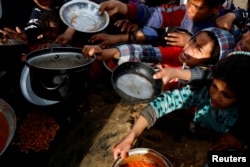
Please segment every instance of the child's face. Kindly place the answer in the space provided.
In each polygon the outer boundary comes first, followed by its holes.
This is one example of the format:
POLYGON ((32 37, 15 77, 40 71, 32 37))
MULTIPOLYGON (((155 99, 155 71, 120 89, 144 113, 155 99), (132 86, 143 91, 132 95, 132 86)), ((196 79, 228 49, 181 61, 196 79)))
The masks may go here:
POLYGON ((43 32, 43 39, 46 41, 52 41, 56 39, 56 38, 59 34, 59 28, 57 24, 56 24, 52 21, 50 21, 48 27, 45 28, 43 32))
POLYGON ((250 31, 248 32, 247 32, 243 34, 241 39, 237 43, 234 50, 237 51, 250 51, 250 31))
POLYGON ((186 5, 186 10, 188 18, 189 18, 195 22, 205 20, 213 15, 218 13, 220 9, 221 8, 214 8, 210 9, 206 4, 204 0, 188 0, 187 4, 186 5))
POLYGON ((214 79, 210 87, 211 105, 215 108, 226 108, 231 106, 235 103, 237 99, 235 94, 230 90, 227 84, 223 81, 218 79, 214 79))
POLYGON ((191 67, 202 64, 206 64, 211 58, 211 57, 213 50, 215 44, 211 37, 209 36, 207 32, 203 31, 205 32, 201 32, 194 37, 187 43, 183 49, 182 53, 179 56, 179 61, 182 63, 186 63, 187 66, 191 67))

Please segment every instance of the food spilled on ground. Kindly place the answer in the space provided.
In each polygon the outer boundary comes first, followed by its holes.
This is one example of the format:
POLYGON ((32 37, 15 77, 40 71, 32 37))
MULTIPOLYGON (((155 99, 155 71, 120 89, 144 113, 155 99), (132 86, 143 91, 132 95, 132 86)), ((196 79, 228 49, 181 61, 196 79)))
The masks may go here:
POLYGON ((30 152, 31 151, 37 152, 41 151, 48 150, 50 145, 50 142, 55 138, 56 134, 60 127, 55 121, 54 118, 47 115, 41 112, 36 111, 32 111, 32 112, 28 114, 20 126, 20 127, 17 131, 18 139, 20 140, 15 144, 20 147, 20 151, 26 153, 30 152))

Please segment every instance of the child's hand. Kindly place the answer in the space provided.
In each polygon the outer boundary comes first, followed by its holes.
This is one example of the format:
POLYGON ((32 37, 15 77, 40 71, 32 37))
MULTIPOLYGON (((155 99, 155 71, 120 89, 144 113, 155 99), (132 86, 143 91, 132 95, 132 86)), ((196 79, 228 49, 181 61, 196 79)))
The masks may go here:
POLYGON ((112 16, 116 14, 126 15, 127 13, 127 5, 125 3, 118 1, 107 1, 100 3, 99 14, 101 15, 105 12, 103 11, 107 11, 110 17, 111 16, 112 16))
POLYGON ((66 45, 70 43, 71 43, 73 36, 75 32, 75 30, 69 27, 68 27, 63 34, 59 35, 54 42, 56 44, 66 45))
POLYGON ((111 58, 119 59, 120 55, 120 52, 115 48, 106 49, 102 49, 100 46, 96 45, 85 45, 82 50, 82 52, 84 56, 84 57, 88 58, 95 55, 97 60, 104 60, 113 59, 111 58))
POLYGON ((177 31, 179 32, 174 32, 168 33, 166 37, 165 36, 166 44, 169 45, 184 47, 186 45, 191 38, 191 37, 192 36, 184 31, 177 31))
POLYGON ((111 35, 104 33, 99 33, 94 35, 87 41, 93 44, 98 44, 101 48, 105 49, 103 48, 109 48, 119 43, 125 42, 127 40, 126 35, 120 34, 121 35, 116 34, 118 35, 111 35), (124 37, 122 36, 125 36, 125 39, 123 39, 124 37))
POLYGON ((84 45, 83 50, 82 48, 82 52, 84 56, 84 57, 89 58, 95 55, 97 55, 95 56, 101 55, 102 51, 102 48, 97 45, 84 45))
POLYGON ((130 33, 128 32, 136 31, 140 28, 139 27, 137 24, 131 23, 129 20, 125 19, 121 19, 123 20, 119 20, 114 23, 115 26, 121 29, 119 30, 122 32, 123 32, 130 33))
POLYGON ((219 151, 228 150, 226 149, 231 149, 242 150, 243 148, 242 142, 231 134, 232 133, 225 133, 227 134, 223 134, 216 142, 211 148, 210 150, 219 151))
POLYGON ((3 35, 2 39, 3 43, 5 40, 7 43, 8 39, 13 39, 17 41, 19 41, 25 44, 29 43, 28 42, 27 35, 22 31, 21 31, 19 27, 16 27, 15 30, 14 30, 10 28, 6 27, 2 30, 0 30, 0 33, 4 34, 3 35))
POLYGON ((173 76, 174 74, 176 69, 174 68, 167 67, 167 65, 161 66, 163 65, 157 65, 157 68, 160 70, 154 74, 153 77, 155 79, 162 79, 164 84, 166 84, 171 81, 174 77, 173 76))

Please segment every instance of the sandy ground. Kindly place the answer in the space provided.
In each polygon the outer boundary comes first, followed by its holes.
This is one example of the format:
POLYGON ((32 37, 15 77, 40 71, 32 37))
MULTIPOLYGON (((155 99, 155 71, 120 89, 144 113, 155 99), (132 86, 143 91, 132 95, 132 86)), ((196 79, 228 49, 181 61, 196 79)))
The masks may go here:
MULTIPOLYGON (((114 161, 112 151, 113 146, 127 134, 140 112, 146 104, 145 103, 133 104, 127 102, 123 100, 110 88, 100 91, 90 90, 87 96, 88 101, 82 98, 82 102, 73 107, 67 104, 63 104, 55 107, 39 107, 28 104, 27 102, 23 103, 23 97, 18 98, 16 95, 11 98, 14 104, 19 103, 15 108, 17 112, 18 124, 20 124, 22 119, 29 110, 33 110, 42 111, 56 118, 61 126, 60 133, 58 132, 56 139, 51 144, 51 148, 47 151, 26 154, 20 153, 18 149, 13 143, 18 139, 16 135, 12 144, 0 158, 1 167, 12 166, 17 163, 24 166, 49 167, 111 167, 114 161)), ((169 159, 172 164, 176 167, 202 167, 206 164, 207 158, 207 151, 214 140, 201 135, 197 136, 190 135, 185 129, 180 128, 179 122, 173 121, 175 119, 164 118, 158 122, 155 126, 148 130, 145 130, 136 142, 134 147, 144 147, 153 149, 159 152, 169 159)), ((236 0, 235 4, 241 7, 245 7, 246 1, 242 0, 236 0)))
MULTIPOLYGON (((112 166, 113 162, 113 158, 112 151, 113 146, 127 134, 135 119, 136 119, 140 112, 146 104, 143 103, 139 104, 134 104, 132 105, 122 100, 115 104, 110 107, 104 104, 100 104, 94 107, 92 111, 97 117, 93 123, 96 128, 100 129, 98 133, 95 136, 92 141, 92 145, 89 149, 88 152, 83 158, 80 164, 81 167, 89 166, 90 163, 92 167, 105 166, 112 166), (108 116, 108 120, 102 120, 104 115, 108 116), (98 113, 101 113, 102 118, 98 117, 98 113), (101 125, 104 121, 105 125, 101 125)), ((143 134, 137 140, 134 147, 137 148, 141 147, 146 148, 150 148, 155 150, 159 152, 165 156, 171 161, 174 166, 179 166, 186 167, 190 166, 195 167, 203 166, 206 164, 207 154, 207 150, 211 144, 211 141, 204 139, 199 138, 191 137, 182 133, 180 129, 179 134, 174 132, 179 129, 172 129, 172 131, 168 131, 164 129, 163 121, 156 126, 148 130, 145 130, 143 134)), ((173 128, 177 128, 176 124, 170 124, 173 128)), ((99 100, 96 96, 94 99, 99 100)))
POLYGON ((242 8, 246 8, 247 2, 247 0, 234 0, 235 5, 242 8))

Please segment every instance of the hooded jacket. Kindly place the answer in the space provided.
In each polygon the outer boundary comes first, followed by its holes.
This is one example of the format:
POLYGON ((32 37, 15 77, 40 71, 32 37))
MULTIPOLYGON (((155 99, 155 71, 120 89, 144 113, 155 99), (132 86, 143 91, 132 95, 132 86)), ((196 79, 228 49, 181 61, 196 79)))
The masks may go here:
MULTIPOLYGON (((209 31, 213 33, 216 37, 218 41, 220 48, 220 53, 219 58, 218 60, 222 59, 228 56, 228 54, 232 52, 234 48, 235 44, 235 40, 233 36, 225 30, 213 27, 209 27, 202 30, 203 31, 209 31)), ((191 78, 190 82, 194 82, 196 80, 204 79, 209 79, 211 78, 211 74, 206 70, 209 70, 209 68, 202 66, 202 69, 201 66, 197 66, 190 69, 191 71, 191 78)), ((211 67, 211 64, 210 65, 211 67)))

